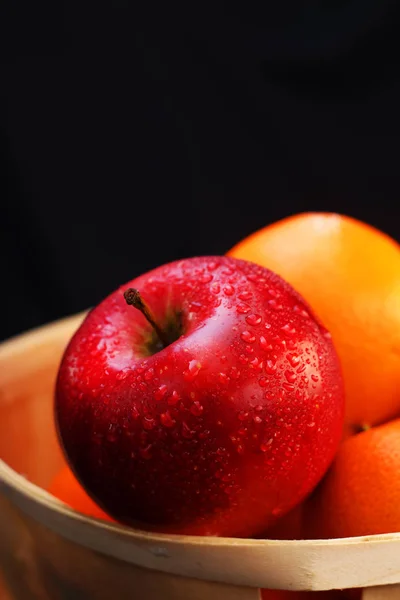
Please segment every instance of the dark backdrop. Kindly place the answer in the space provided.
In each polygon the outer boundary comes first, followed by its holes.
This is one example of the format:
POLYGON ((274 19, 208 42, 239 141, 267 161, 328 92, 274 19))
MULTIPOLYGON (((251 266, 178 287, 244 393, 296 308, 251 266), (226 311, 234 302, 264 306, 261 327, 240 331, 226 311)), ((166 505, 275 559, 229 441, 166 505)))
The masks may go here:
POLYGON ((250 1, 239 8, 201 3, 201 9, 176 3, 150 2, 132 9, 135 3, 114 0, 108 7, 53 3, 50 9, 39 9, 35 2, 27 10, 5 0, 0 11, 1 32, 0 89, 0 248, 1 254, 0 339, 91 306, 120 284, 161 263, 181 257, 224 252, 244 236, 270 222, 296 212, 308 210, 338 211, 363 219, 400 239, 399 210, 400 79, 398 62, 400 11, 398 3, 385 0, 281 1, 261 10, 250 1))

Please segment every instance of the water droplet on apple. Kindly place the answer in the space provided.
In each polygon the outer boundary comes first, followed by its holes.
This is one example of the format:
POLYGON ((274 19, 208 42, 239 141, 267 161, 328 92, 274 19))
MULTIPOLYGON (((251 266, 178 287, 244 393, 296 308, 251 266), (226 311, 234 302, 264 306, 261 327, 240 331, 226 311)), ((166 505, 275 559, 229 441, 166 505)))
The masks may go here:
POLYGON ((262 423, 262 418, 257 415, 253 417, 253 422, 257 425, 262 423))
POLYGON ((268 451, 271 446, 273 442, 273 438, 271 438, 265 441, 260 444, 260 450, 265 453, 266 452, 268 451))
POLYGON ((212 261, 208 263, 207 268, 209 271, 213 271, 219 266, 219 262, 215 261, 212 261))
POLYGON ((153 368, 149 368, 144 374, 144 379, 147 381, 151 381, 154 377, 155 373, 153 368))
POLYGON ((239 455, 243 455, 245 450, 243 446, 240 444, 238 444, 236 448, 236 450, 239 455))
POLYGON ((275 398, 275 394, 273 392, 269 391, 267 391, 264 396, 266 400, 271 401, 275 398))
POLYGON ((268 304, 271 309, 275 311, 279 311, 283 310, 283 305, 278 303, 276 299, 272 298, 274 299, 268 300, 268 304))
POLYGON ((160 417, 160 421, 163 426, 169 428, 173 427, 176 422, 171 416, 170 412, 169 411, 165 411, 167 412, 161 414, 160 417))
POLYGON ((230 284, 226 284, 223 288, 223 292, 225 295, 229 297, 233 295, 235 291, 234 287, 230 284))
POLYGON ((294 368, 299 365, 300 361, 300 357, 296 354, 287 353, 287 359, 291 366, 294 368))
POLYGON ((156 401, 161 401, 164 397, 167 391, 167 387, 165 384, 161 384, 158 389, 154 392, 153 396, 156 401))
POLYGON ((281 331, 288 337, 292 337, 296 335, 296 329, 290 324, 288 323, 281 327, 281 331))
POLYGON ((194 301, 192 301, 191 303, 190 301, 189 308, 190 312, 198 313, 201 309, 202 308, 202 304, 198 302, 194 301))
POLYGON ((126 371, 119 371, 116 375, 116 380, 120 381, 124 380, 128 376, 128 372, 126 371))
POLYGON ((260 387, 264 388, 268 386, 269 380, 265 377, 261 377, 258 382, 260 386, 260 387))
POLYGON ((200 282, 205 284, 211 282, 213 278, 213 275, 209 273, 206 273, 199 278, 200 282))
POLYGON ((273 375, 276 371, 276 364, 274 360, 270 359, 266 361, 265 366, 265 373, 273 375))
POLYGON ((274 288, 269 288, 267 291, 267 292, 271 297, 275 298, 279 298, 281 295, 279 291, 274 288))
POLYGON ((238 414, 238 419, 241 421, 245 421, 248 417, 248 415, 249 413, 245 411, 240 411, 238 414))
POLYGON ((317 375, 313 374, 311 376, 311 380, 315 382, 318 382, 319 381, 319 377, 317 375))
POLYGON ((248 345, 245 347, 245 351, 249 354, 253 354, 254 352, 254 348, 252 346, 248 345))
POLYGON ((254 343, 256 338, 255 337, 251 332, 247 331, 243 331, 240 335, 241 339, 245 342, 249 344, 254 343))
POLYGON ((293 384, 284 382, 282 385, 282 386, 286 391, 290 392, 294 390, 295 388, 295 386, 293 384))
POLYGON ((198 435, 199 439, 206 439, 210 434, 210 430, 202 430, 198 435))
POLYGON ((240 370, 236 367, 232 366, 230 370, 230 377, 233 379, 238 379, 240 376, 240 370))
POLYGON ((200 363, 196 360, 191 360, 188 365, 188 369, 183 372, 183 376, 186 381, 193 381, 197 376, 201 368, 201 363, 200 363))
POLYGON ((228 384, 230 379, 225 373, 221 372, 220 372, 218 377, 219 381, 221 384, 226 385, 228 384))
POLYGON ((293 311, 298 314, 304 317, 305 318, 310 318, 310 316, 308 312, 301 307, 297 305, 294 305, 293 307, 293 311))
POLYGON ((238 294, 238 298, 243 301, 250 301, 253 295, 251 292, 247 291, 243 291, 238 294))
POLYGON ((297 375, 293 371, 287 370, 284 373, 284 374, 286 378, 289 383, 293 383, 296 381, 297 375))
POLYGON ((254 359, 250 361, 250 364, 251 368, 256 369, 260 371, 263 369, 264 363, 257 358, 259 357, 255 357, 254 359))
POLYGON ((246 314, 250 312, 250 306, 244 303, 239 303, 238 305, 237 303, 236 309, 237 313, 242 314, 246 314))
POLYGON ((138 409, 134 404, 132 407, 131 414, 134 420, 140 417, 140 413, 138 409))
POLYGON ((201 405, 199 401, 195 401, 190 408, 190 412, 195 416, 197 417, 201 415, 202 414, 204 409, 202 405, 201 405))
POLYGON ((192 431, 185 421, 182 424, 182 436, 187 439, 191 439, 194 436, 195 432, 196 431, 192 431))
POLYGON ((220 293, 220 284, 216 282, 214 282, 211 286, 211 292, 216 294, 220 293))
POLYGON ((172 406, 173 405, 177 404, 180 399, 180 396, 176 390, 173 390, 172 394, 169 396, 168 400, 168 404, 172 406))
POLYGON ((272 344, 269 343, 264 336, 261 336, 259 339, 259 343, 262 350, 269 352, 273 350, 273 348, 272 344))
POLYGON ((144 429, 148 431, 152 430, 156 426, 156 422, 154 418, 145 416, 147 417, 145 417, 143 418, 142 423, 144 429))
POLYGON ((252 326, 256 326, 260 324, 262 320, 262 319, 261 315, 257 314, 250 314, 245 319, 248 324, 252 326))

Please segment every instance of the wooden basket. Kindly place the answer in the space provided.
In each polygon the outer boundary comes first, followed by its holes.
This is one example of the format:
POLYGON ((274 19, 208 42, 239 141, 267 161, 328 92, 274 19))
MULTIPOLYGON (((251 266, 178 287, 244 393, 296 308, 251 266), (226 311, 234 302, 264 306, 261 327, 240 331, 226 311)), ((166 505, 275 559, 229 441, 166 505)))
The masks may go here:
POLYGON ((0 590, 0 599, 31 600, 113 600, 125 598, 176 600, 255 600, 260 598, 260 588, 277 588, 295 590, 319 590, 364 587, 363 600, 400 599, 400 573, 400 534, 320 541, 285 541, 156 535, 134 530, 87 517, 71 509, 44 490, 63 463, 53 424, 52 400, 55 377, 64 347, 84 316, 79 315, 41 328, 0 344, 0 485, 0 588, 2 576, 7 589, 0 590))

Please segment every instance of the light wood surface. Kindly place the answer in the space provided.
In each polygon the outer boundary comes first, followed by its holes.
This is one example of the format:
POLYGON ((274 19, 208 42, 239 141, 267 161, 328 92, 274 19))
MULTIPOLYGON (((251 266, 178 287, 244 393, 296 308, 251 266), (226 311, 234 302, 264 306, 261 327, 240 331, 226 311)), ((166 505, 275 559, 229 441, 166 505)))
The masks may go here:
POLYGON ((364 589, 363 593, 362 600, 400 600, 400 586, 396 585, 392 585, 390 586, 382 586, 364 589))
MULTIPOLYGON (((377 586, 400 583, 400 534, 333 540, 312 540, 290 541, 188 537, 150 534, 97 520, 78 514, 43 490, 64 462, 53 427, 52 398, 56 373, 65 345, 83 318, 80 314, 0 344, 0 484, 0 563, 6 580, 12 583, 15 599, 81 598, 77 593, 85 592, 85 599, 137 597, 156 598, 259 600, 259 588, 276 588, 298 590, 317 590, 377 586), (118 581, 123 581, 126 589, 140 589, 143 595, 108 595, 112 587, 118 589, 118 581), (27 592, 27 580, 33 591, 27 592), (49 586, 58 589, 49 594, 49 586)), ((381 588, 365 590, 363 600, 380 600, 381 588)), ((383 598, 400 599, 399 587, 385 587, 383 598)))

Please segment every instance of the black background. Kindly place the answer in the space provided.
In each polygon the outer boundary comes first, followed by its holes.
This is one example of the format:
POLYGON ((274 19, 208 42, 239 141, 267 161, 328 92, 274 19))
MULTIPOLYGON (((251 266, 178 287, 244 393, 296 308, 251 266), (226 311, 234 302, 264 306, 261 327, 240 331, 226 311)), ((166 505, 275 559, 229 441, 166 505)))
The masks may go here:
POLYGON ((34 3, 27 9, 7 2, 1 7, 0 106, 0 203, 1 298, 0 339, 94 305, 118 285, 155 266, 180 257, 225 252, 241 238, 272 221, 300 211, 317 210, 341 212, 365 220, 400 240, 399 209, 400 76, 398 58, 400 11, 397 1, 371 0, 282 2, 260 9, 255 3, 242 3, 241 10, 215 3, 210 7, 148 2, 136 9, 134 3, 113 1, 108 7, 54 3, 45 9, 34 3))

